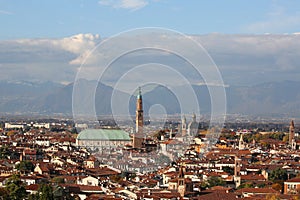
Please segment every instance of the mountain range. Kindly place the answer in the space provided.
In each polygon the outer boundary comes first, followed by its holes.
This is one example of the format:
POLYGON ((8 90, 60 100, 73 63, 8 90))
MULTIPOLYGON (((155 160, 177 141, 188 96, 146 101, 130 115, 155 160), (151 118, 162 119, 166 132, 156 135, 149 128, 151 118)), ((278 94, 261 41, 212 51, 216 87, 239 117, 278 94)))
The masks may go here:
MULTIPOLYGON (((0 81, 0 109, 1 115, 6 114, 28 114, 32 113, 52 115, 53 114, 59 114, 72 115, 72 101, 73 83, 66 85, 50 82, 7 81, 0 81)), ((283 81, 281 82, 271 82, 249 86, 229 86, 225 88, 227 99, 227 113, 236 114, 256 115, 279 116, 283 114, 287 114, 292 117, 298 115, 300 107, 300 82, 296 81, 283 81)), ((144 112, 147 114, 152 105, 159 104, 165 108, 167 114, 173 114, 180 113, 180 104, 174 93, 165 87, 158 85, 143 94, 144 106, 144 112)), ((112 87, 100 83, 97 88, 95 98, 96 111, 97 115, 111 115, 111 96, 114 91, 119 97, 119 103, 123 103, 122 99, 131 99, 128 103, 129 110, 132 115, 135 113, 135 96, 121 91, 115 91, 112 87)), ((192 85, 198 100, 201 113, 205 114, 209 114, 210 110, 210 97, 206 85, 192 85)), ((96 82, 85 80, 80 80, 85 85, 87 92, 96 82)), ((188 108, 192 110, 195 108, 188 108)), ((180 91, 180 87, 177 89, 180 91)))

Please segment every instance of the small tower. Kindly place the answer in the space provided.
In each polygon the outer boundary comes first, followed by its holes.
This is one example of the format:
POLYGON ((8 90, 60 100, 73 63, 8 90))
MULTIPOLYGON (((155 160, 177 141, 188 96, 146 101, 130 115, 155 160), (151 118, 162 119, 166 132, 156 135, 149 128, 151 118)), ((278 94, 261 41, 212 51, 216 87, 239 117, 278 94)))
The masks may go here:
POLYGON ((192 122, 196 122, 196 115, 197 114, 193 113, 192 118, 192 122))
POLYGON ((137 94, 136 109, 136 131, 134 135, 133 136, 133 148, 142 148, 143 140, 143 126, 144 122, 143 117, 143 109, 142 98, 141 89, 139 86, 138 96, 137 94))
POLYGON ((182 133, 181 132, 182 136, 185 136, 187 131, 187 127, 186 118, 187 117, 183 116, 181 125, 181 129, 182 133))
POLYGON ((171 128, 169 135, 169 139, 173 139, 173 128, 171 128))
POLYGON ((177 187, 178 191, 182 197, 184 196, 186 189, 184 174, 184 170, 182 166, 179 169, 179 173, 178 177, 177 181, 178 179, 177 185, 178 185, 177 187))
POLYGON ((235 160, 234 175, 234 180, 236 188, 240 186, 241 182, 241 175, 240 171, 241 171, 242 162, 241 158, 240 158, 237 156, 235 156, 235 160))
POLYGON ((243 139, 243 135, 241 132, 240 136, 241 134, 239 142, 239 150, 241 150, 245 149, 245 143, 243 139))
POLYGON ((294 122, 295 121, 291 120, 289 128, 289 145, 292 145, 293 143, 294 138, 295 134, 295 129, 294 122))
POLYGON ((194 112, 192 116, 192 120, 188 125, 188 129, 187 133, 188 131, 188 136, 190 136, 194 137, 198 134, 199 124, 200 123, 197 123, 196 119, 196 115, 194 112))

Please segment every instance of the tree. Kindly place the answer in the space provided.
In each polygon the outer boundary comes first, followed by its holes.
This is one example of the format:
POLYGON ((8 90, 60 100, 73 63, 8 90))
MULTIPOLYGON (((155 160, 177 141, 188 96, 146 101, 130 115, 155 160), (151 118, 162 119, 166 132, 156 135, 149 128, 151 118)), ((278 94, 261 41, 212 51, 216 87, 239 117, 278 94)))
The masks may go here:
POLYGON ((281 132, 278 132, 273 134, 272 133, 271 138, 278 140, 283 140, 283 138, 285 135, 285 134, 281 132))
POLYGON ((210 187, 219 186, 224 186, 225 184, 224 180, 221 178, 217 176, 212 176, 208 179, 208 183, 210 187))
POLYGON ((282 185, 279 183, 276 183, 272 184, 272 189, 276 190, 277 191, 282 192, 282 185))
POLYGON ((231 175, 235 174, 234 173, 234 168, 227 166, 223 167, 222 166, 223 171, 231 175))
POLYGON ((38 190, 39 200, 52 200, 54 199, 52 186, 51 185, 44 184, 40 185, 40 186, 38 190))
POLYGON ((6 187, 9 194, 9 199, 13 200, 17 200, 24 199, 27 195, 25 187, 23 186, 23 182, 21 180, 19 175, 15 174, 8 179, 8 180, 6 184, 6 187))
POLYGON ((271 172, 268 177, 269 180, 274 182, 277 181, 283 181, 287 180, 288 177, 287 172, 285 169, 279 168, 274 169, 276 170, 271 171, 271 172))
POLYGON ((65 182, 64 178, 60 177, 54 177, 52 180, 52 182, 58 184, 65 183, 65 182))
POLYGON ((0 151, 0 159, 7 159, 9 154, 9 150, 7 146, 1 146, 0 151))
POLYGON ((11 131, 8 131, 7 136, 9 136, 9 137, 13 135, 17 134, 17 131, 13 130, 9 130, 11 131))
POLYGON ((249 182, 248 183, 244 183, 239 186, 238 189, 247 188, 253 188, 254 187, 253 183, 249 182))
POLYGON ((9 193, 7 189, 5 188, 0 188, 0 199, 3 200, 9 200, 8 195, 9 197, 9 193))
POLYGON ((279 199, 278 195, 273 194, 273 195, 270 194, 266 196, 266 200, 280 200, 280 197, 279 199))
POLYGON ((65 189, 60 186, 56 186, 55 188, 54 186, 53 195, 54 199, 57 200, 75 200, 76 197, 71 196, 69 190, 69 188, 65 188, 65 189))
POLYGON ((289 139, 289 135, 285 135, 282 140, 282 141, 286 143, 286 141, 287 143, 289 139))
POLYGON ((24 173, 28 173, 33 171, 34 170, 34 166, 32 162, 30 161, 21 161, 20 163, 16 165, 16 169, 18 169, 22 174, 22 172, 24 173))

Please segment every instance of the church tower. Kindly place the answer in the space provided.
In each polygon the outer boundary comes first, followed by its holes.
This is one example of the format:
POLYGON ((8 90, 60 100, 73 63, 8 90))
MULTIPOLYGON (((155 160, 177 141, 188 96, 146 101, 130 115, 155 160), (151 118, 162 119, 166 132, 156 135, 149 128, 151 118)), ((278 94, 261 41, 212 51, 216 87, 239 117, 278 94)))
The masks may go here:
POLYGON ((294 121, 292 120, 291 119, 289 130, 289 144, 292 145, 294 139, 295 131, 294 121))
POLYGON ((181 196, 183 197, 185 193, 186 189, 184 174, 184 170, 182 166, 181 166, 179 170, 178 180, 177 185, 177 189, 181 196))
POLYGON ((245 143, 243 139, 243 135, 241 132, 240 136, 239 145, 239 150, 244 150, 245 148, 245 143))
POLYGON ((234 175, 234 180, 236 188, 240 186, 241 182, 241 172, 240 174, 242 163, 242 159, 237 156, 235 156, 235 160, 234 175))
POLYGON ((139 86, 139 92, 137 96, 136 107, 136 131, 133 137, 133 148, 142 148, 143 140, 143 126, 144 122, 143 117, 143 109, 142 98, 141 89, 139 86))

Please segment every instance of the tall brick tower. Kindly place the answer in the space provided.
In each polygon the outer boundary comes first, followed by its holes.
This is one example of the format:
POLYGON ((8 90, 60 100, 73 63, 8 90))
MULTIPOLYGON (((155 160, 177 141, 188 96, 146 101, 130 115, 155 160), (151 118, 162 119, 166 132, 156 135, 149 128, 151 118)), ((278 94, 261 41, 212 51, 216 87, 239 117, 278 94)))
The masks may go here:
POLYGON ((295 121, 291 120, 289 128, 289 144, 292 145, 295 134, 295 129, 294 122, 295 121))
POLYGON ((143 144, 143 126, 144 122, 143 117, 143 109, 142 98, 141 89, 139 86, 138 96, 137 94, 136 109, 136 131, 133 137, 133 148, 142 148, 143 144))

